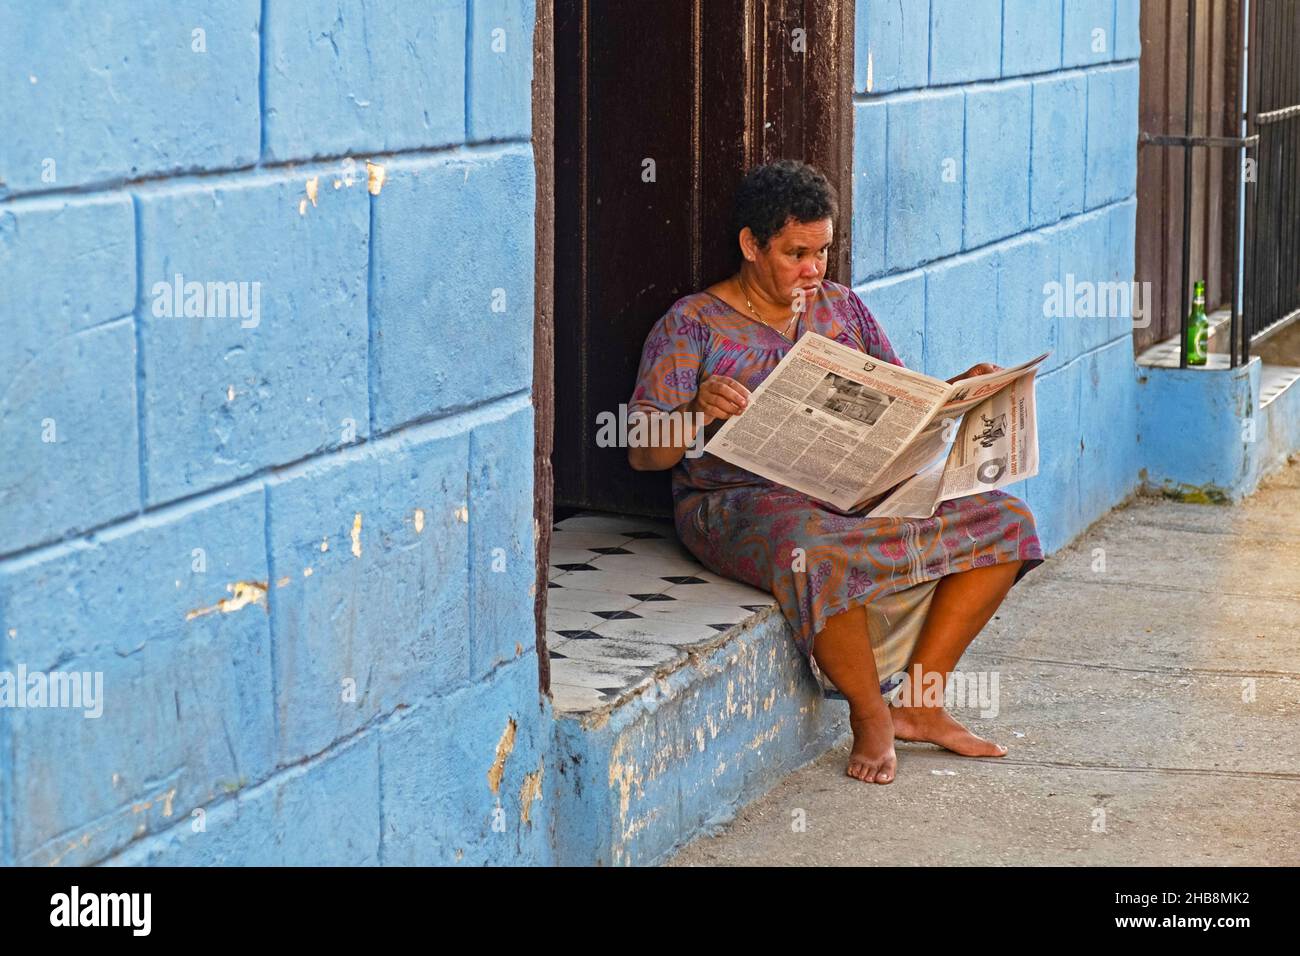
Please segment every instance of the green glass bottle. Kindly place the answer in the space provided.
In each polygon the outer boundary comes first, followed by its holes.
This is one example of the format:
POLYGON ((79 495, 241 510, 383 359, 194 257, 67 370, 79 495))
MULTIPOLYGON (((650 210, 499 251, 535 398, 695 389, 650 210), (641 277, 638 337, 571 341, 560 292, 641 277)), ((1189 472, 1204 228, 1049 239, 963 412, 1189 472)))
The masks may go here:
POLYGON ((1208 353, 1209 325, 1205 310, 1205 280, 1197 280, 1194 284, 1194 294, 1191 312, 1189 316, 1187 338, 1187 362, 1189 366, 1203 366, 1207 363, 1208 353))

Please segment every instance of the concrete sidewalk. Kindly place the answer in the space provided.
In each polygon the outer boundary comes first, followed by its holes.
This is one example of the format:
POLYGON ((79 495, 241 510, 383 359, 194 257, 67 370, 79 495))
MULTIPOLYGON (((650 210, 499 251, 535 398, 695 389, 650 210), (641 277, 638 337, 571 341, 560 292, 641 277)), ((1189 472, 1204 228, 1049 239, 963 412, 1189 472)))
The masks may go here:
POLYGON ((1241 505, 1226 508, 1138 498, 1107 516, 1019 583, 959 664, 960 671, 998 674, 997 716, 981 717, 977 706, 956 707, 953 713, 975 732, 1009 746, 1006 758, 965 759, 928 744, 896 742, 899 770, 892 785, 863 784, 844 775, 850 737, 823 757, 781 780, 717 834, 690 843, 668 865, 1010 864, 1167 865, 1300 865, 1300 619, 1300 463, 1294 462, 1241 505))

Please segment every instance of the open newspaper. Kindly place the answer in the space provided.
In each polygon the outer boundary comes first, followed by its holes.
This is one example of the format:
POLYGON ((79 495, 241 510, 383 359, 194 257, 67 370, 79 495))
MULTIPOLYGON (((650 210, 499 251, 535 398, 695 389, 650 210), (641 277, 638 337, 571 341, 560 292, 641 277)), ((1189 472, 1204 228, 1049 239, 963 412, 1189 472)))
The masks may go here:
POLYGON ((880 498, 867 514, 872 517, 931 517, 942 501, 1002 487, 1038 473, 1035 385, 1036 368, 1050 352, 1017 366, 949 383, 886 362, 808 330, 752 394, 745 412, 727 419, 702 450, 846 511, 856 511, 880 498))

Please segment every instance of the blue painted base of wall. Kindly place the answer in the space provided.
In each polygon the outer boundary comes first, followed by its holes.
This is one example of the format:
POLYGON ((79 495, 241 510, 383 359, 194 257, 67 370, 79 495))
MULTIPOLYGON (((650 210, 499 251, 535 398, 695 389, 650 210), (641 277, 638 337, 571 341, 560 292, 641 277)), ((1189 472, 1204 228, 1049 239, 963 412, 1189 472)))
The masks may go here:
POLYGON ((1300 386, 1288 388, 1262 410, 1259 403, 1262 364, 1257 356, 1244 366, 1228 369, 1141 368, 1138 380, 1138 417, 1142 491, 1206 503, 1235 502, 1255 490, 1262 477, 1284 464, 1288 457, 1300 449, 1300 386))
POLYGON ((664 862, 685 843, 729 821, 740 807, 765 793, 787 774, 823 754, 848 731, 846 702, 824 699, 776 607, 760 614, 751 626, 609 710, 581 717, 557 715, 555 743, 556 772, 548 776, 557 864, 565 865, 653 865, 664 862))

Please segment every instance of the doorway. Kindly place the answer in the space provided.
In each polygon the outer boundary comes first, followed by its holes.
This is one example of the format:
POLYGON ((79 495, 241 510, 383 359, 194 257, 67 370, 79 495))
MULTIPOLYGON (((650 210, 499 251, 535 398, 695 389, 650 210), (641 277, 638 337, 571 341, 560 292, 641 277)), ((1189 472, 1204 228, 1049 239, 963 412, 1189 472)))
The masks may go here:
MULTIPOLYGON (((629 0, 555 0, 555 405, 553 462, 556 507, 663 516, 671 514, 668 472, 632 472, 624 448, 596 446, 596 416, 629 401, 647 330, 677 299, 723 278, 735 269, 735 239, 728 234, 731 195, 748 167, 784 156, 800 157, 823 168, 843 197, 851 181, 851 52, 838 34, 849 30, 845 5, 822 0, 665 0, 651 4, 629 0)), ((836 263, 847 276, 848 230, 842 228, 836 263)))
POLYGON ((539 0, 533 116, 538 168, 538 306, 534 398, 537 413, 538 645, 543 648, 549 535, 555 521, 579 509, 660 517, 672 515, 669 472, 635 472, 627 463, 626 448, 597 446, 597 416, 629 401, 646 333, 676 300, 734 272, 739 252, 728 227, 733 192, 748 168, 783 157, 804 159, 821 169, 839 193, 841 222, 826 275, 834 281, 851 282, 853 29, 854 2, 841 0, 539 0))

